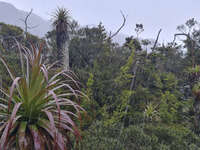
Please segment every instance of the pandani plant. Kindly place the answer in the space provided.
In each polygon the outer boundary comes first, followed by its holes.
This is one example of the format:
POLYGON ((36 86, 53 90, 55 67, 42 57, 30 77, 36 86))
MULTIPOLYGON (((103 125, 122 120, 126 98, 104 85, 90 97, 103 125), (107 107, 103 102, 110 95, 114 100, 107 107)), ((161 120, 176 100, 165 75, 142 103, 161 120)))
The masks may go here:
POLYGON ((49 73, 54 64, 48 65, 44 65, 42 58, 42 45, 38 48, 32 45, 32 49, 25 48, 18 43, 22 71, 22 75, 18 77, 15 77, 10 68, 3 57, 0 55, 0 59, 6 68, 12 80, 12 84, 10 88, 5 89, 1 88, 0 91, 4 96, 0 98, 0 150, 8 150, 12 149, 27 150, 64 150, 68 149, 70 140, 69 136, 73 135, 78 142, 81 138, 76 120, 80 120, 80 113, 85 112, 84 110, 74 98, 78 99, 84 96, 75 86, 79 86, 78 81, 75 81, 73 72, 62 70, 50 76, 49 73))

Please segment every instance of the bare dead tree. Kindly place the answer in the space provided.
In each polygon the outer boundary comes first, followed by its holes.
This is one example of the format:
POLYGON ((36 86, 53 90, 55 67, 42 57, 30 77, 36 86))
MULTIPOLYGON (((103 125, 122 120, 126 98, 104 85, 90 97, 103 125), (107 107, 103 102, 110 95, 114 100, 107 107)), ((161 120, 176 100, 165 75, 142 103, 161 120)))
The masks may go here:
POLYGON ((154 51, 158 42, 159 37, 162 30, 161 28, 158 32, 156 39, 156 40, 152 49, 152 51, 154 51))
POLYGON ((111 31, 109 37, 108 38, 109 40, 116 36, 122 29, 125 25, 126 24, 127 16, 128 18, 127 14, 126 17, 122 11, 120 11, 121 14, 123 18, 123 21, 121 25, 116 32, 112 34, 111 31))
MULTIPOLYGON (((31 9, 29 13, 26 15, 25 19, 20 18, 19 20, 23 22, 25 26, 24 30, 25 34, 25 39, 27 37, 28 29, 32 29, 38 27, 38 25, 33 26, 29 26, 28 24, 28 20, 31 15, 33 11, 33 9, 31 9)), ((23 34, 21 34, 17 36, 11 36, 1 37, 0 35, 0 39, 2 40, 9 39, 14 39, 12 38, 16 39, 15 38, 23 37, 23 34)))
POLYGON ((25 40, 27 37, 28 29, 32 29, 38 27, 38 25, 33 26, 29 26, 28 24, 28 20, 30 17, 33 11, 33 10, 32 8, 26 16, 25 19, 19 19, 24 23, 25 27, 24 29, 25 35, 25 40))

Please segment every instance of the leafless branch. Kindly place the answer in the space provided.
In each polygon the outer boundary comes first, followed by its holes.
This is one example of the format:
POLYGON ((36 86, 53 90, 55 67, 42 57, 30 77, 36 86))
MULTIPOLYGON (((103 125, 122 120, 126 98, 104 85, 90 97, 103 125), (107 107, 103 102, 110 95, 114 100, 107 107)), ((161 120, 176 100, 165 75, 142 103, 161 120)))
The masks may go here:
POLYGON ((176 33, 178 34, 174 34, 174 38, 172 44, 173 46, 175 43, 176 37, 179 36, 186 36, 189 40, 190 38, 190 36, 188 34, 184 33, 176 33))
POLYGON ((125 25, 127 17, 127 16, 124 15, 122 11, 120 11, 121 14, 123 18, 123 23, 122 24, 114 34, 111 34, 111 31, 110 34, 110 35, 108 39, 111 39, 118 34, 125 25))
MULTIPOLYGON (((194 41, 194 39, 193 39, 188 35, 190 34, 182 33, 176 33, 178 34, 174 34, 174 38, 172 44, 173 46, 175 43, 177 35, 178 36, 186 36, 189 40, 193 40, 194 41)), ((196 45, 199 49, 200 48, 200 44, 196 43, 196 45)))
POLYGON ((36 25, 32 26, 29 26, 26 28, 31 29, 36 28, 40 25, 36 25))
MULTIPOLYGON (((176 37, 179 36, 186 36, 189 40, 194 41, 196 41, 192 38, 191 38, 189 34, 183 33, 176 33, 178 34, 174 34, 174 38, 172 44, 173 46, 175 43, 176 37)), ((200 45, 197 43, 195 43, 198 48, 200 48, 200 45)))
POLYGON ((154 51, 156 47, 160 34, 162 30, 161 28, 158 32, 156 40, 152 49, 152 51, 154 51))

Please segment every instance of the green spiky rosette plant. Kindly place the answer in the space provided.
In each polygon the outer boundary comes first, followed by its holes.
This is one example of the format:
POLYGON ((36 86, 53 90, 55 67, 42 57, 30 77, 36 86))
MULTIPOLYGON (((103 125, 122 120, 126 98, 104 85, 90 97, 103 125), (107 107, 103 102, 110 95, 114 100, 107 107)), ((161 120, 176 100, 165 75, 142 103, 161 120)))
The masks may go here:
POLYGON ((76 124, 74 119, 80 119, 80 112, 84 111, 74 100, 74 99, 84 95, 82 93, 74 88, 77 83, 74 79, 72 74, 68 71, 61 71, 50 76, 48 73, 52 66, 43 64, 42 57, 41 56, 42 46, 38 49, 33 46, 31 50, 23 47, 20 48, 20 57, 22 69, 22 75, 19 77, 15 77, 10 70, 4 59, 0 56, 1 61, 7 69, 9 74, 13 81, 12 85, 9 90, 1 89, 0 90, 5 96, 0 99, 0 150, 14 149, 25 150, 65 150, 68 148, 69 142, 69 134, 73 134, 78 141, 81 138, 76 124))

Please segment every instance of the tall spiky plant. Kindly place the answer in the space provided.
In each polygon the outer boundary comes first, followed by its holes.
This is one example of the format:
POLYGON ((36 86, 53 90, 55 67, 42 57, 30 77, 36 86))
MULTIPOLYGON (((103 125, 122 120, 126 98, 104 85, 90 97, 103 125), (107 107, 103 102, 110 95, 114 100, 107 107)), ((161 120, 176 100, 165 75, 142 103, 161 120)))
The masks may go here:
POLYGON ((56 32, 56 43, 58 51, 57 58, 59 61, 63 63, 65 69, 69 69, 69 51, 68 46, 69 48, 69 34, 70 20, 69 11, 67 9, 63 8, 57 8, 56 12, 54 13, 53 24, 54 28, 55 26, 56 32))
POLYGON ((32 46, 32 51, 24 47, 20 53, 23 71, 22 75, 19 77, 15 77, 10 70, 4 59, 0 55, 0 59, 7 69, 13 82, 9 90, 1 89, 0 90, 5 96, 4 98, 0 98, 0 150, 9 150, 13 148, 23 150, 44 150, 48 149, 57 150, 66 150, 69 143, 69 134, 73 133, 77 140, 80 138, 78 128, 74 120, 80 117, 79 115, 80 111, 85 111, 77 103, 69 98, 82 96, 81 92, 71 87, 69 81, 74 83, 73 87, 78 83, 73 79, 71 73, 65 71, 61 71, 50 77, 48 72, 52 66, 43 64, 42 57, 41 58, 42 46, 38 49, 32 46), (23 64, 22 57, 23 55, 27 63, 23 64))

